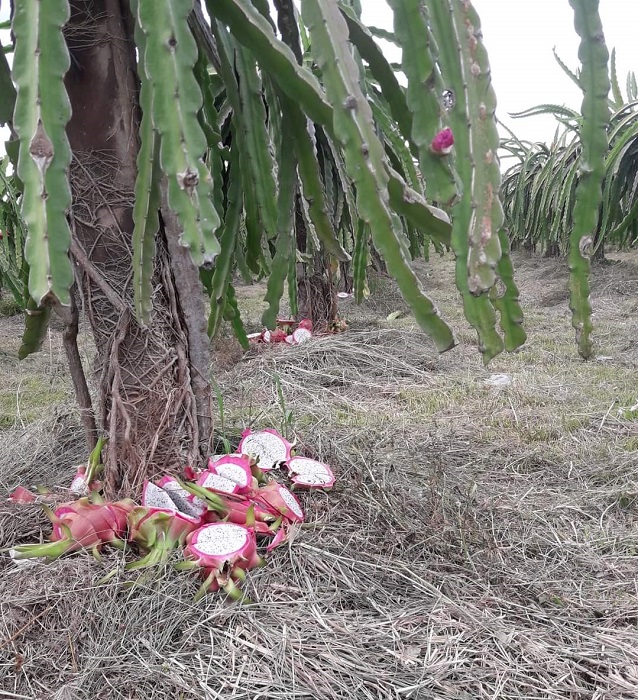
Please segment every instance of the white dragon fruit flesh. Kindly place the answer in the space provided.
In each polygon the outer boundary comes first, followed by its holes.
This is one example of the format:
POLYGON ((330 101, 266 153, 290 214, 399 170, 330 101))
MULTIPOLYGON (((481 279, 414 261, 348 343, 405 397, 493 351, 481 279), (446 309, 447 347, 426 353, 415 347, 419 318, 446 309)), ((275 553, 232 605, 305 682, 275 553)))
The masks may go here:
POLYGON ((299 502, 289 489, 275 481, 272 481, 265 486, 259 489, 254 495, 255 500, 263 503, 274 512, 291 522, 303 522, 304 518, 304 512, 299 502))
POLYGON ((94 478, 89 485, 87 482, 87 466, 79 466, 76 472, 69 487, 70 493, 76 496, 86 496, 92 491, 98 491, 102 488, 102 483, 94 478))
POLYGON ((202 526, 188 537, 184 553, 187 564, 201 568, 205 580, 196 599, 208 591, 215 591, 222 588, 233 598, 243 600, 244 598, 236 585, 245 579, 245 571, 263 565, 263 559, 258 555, 254 530, 250 528, 234 523, 221 522, 202 526))
POLYGON ((235 457, 240 458, 245 456, 240 453, 232 453, 228 454, 221 454, 211 455, 209 458, 207 467, 210 471, 215 463, 228 457, 235 457))
POLYGON ((203 568, 214 569, 221 572, 228 567, 233 567, 237 565, 245 569, 253 568, 261 563, 261 559, 257 553, 255 535, 252 529, 235 523, 222 522, 205 525, 192 533, 188 538, 184 553, 186 558, 194 561, 203 568))
POLYGON ((333 473, 329 466, 313 459, 296 456, 287 461, 286 465, 293 484, 298 487, 329 489, 335 484, 335 478, 333 473))
POLYGON ((215 472, 205 471, 199 477, 196 484, 216 493, 227 494, 237 494, 241 488, 240 484, 215 472))
POLYGON ((178 511, 196 518, 201 518, 208 510, 206 503, 201 499, 191 494, 173 477, 168 475, 159 480, 157 486, 165 491, 176 506, 178 511))
POLYGON ((293 344, 301 344, 307 341, 312 338, 312 333, 309 329, 300 327, 295 330, 292 335, 293 344))
POLYGON ((150 481, 144 481, 141 504, 145 507, 151 509, 162 510, 168 512, 175 512, 179 509, 176 504, 167 492, 162 488, 150 481))
POLYGON ((259 469, 263 471, 270 471, 281 463, 290 459, 292 446, 288 441, 275 430, 271 429, 265 429, 260 431, 256 431, 246 430, 242 435, 242 439, 239 445, 239 452, 257 459, 259 469))
POLYGON ((214 473, 238 484, 240 493, 247 493, 253 488, 253 477, 251 469, 251 461, 250 457, 243 455, 227 455, 215 460, 211 465, 209 462, 209 470, 214 473))

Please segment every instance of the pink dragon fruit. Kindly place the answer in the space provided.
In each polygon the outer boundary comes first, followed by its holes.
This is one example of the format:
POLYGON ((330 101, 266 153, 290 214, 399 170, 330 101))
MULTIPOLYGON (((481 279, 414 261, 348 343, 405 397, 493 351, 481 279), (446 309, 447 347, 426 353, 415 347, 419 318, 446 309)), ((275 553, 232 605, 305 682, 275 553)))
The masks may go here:
POLYGON ((19 503, 23 504, 32 503, 36 501, 37 495, 22 486, 18 486, 7 499, 15 503, 19 503))
POLYGON ((183 470, 184 475, 185 479, 192 481, 196 481, 201 472, 201 471, 194 469, 191 465, 186 465, 183 470))
POLYGON ((237 452, 236 453, 224 454, 220 454, 210 455, 207 466, 208 469, 211 470, 213 465, 217 462, 226 458, 227 457, 232 457, 241 458, 246 456, 242 454, 237 452))
POLYGON ((239 493, 241 486, 237 482, 227 478, 215 472, 209 471, 205 471, 197 479, 197 485, 214 492, 218 494, 235 494, 239 493))
POLYGON ((165 491, 173 502, 179 511, 196 518, 202 518, 208 509, 207 504, 201 499, 191 494, 180 484, 176 478, 167 475, 160 479, 157 486, 165 491))
POLYGON ((264 502, 260 502, 257 498, 250 498, 246 496, 230 497, 221 497, 226 509, 226 513, 223 517, 209 514, 208 521, 213 522, 221 520, 252 527, 260 534, 271 535, 277 526, 277 522, 280 518, 280 514, 273 509, 270 505, 264 502))
POLYGON ((291 522, 303 522, 304 518, 304 512, 297 498, 284 486, 272 480, 268 485, 259 489, 254 494, 253 498, 258 503, 262 503, 265 507, 278 515, 291 522))
POLYGON ((333 472, 327 465, 310 458, 294 456, 286 464, 292 482, 296 487, 330 489, 335 484, 335 478, 333 472))
POLYGON ((185 562, 180 569, 200 568, 205 580, 197 595, 196 600, 209 591, 216 591, 222 588, 234 599, 246 600, 237 585, 245 579, 245 571, 263 565, 263 560, 257 553, 254 531, 247 527, 233 523, 213 523, 200 528, 189 536, 184 552, 185 562))
POLYGON ((95 478, 103 469, 101 462, 101 453, 104 446, 108 441, 108 438, 99 437, 97 441, 96 445, 90 454, 86 465, 79 466, 69 488, 70 492, 75 495, 84 496, 94 491, 100 491, 102 487, 102 483, 95 478))
POLYGON ((201 524, 201 520, 177 511, 172 511, 141 506, 133 509, 128 518, 129 533, 128 540, 134 542, 147 553, 142 559, 127 564, 125 568, 131 570, 165 563, 171 551, 183 545, 188 535, 197 529, 201 524))
POLYGON ((53 512, 47 509, 47 513, 53 524, 53 530, 50 543, 16 546, 14 558, 45 557, 55 559, 63 554, 85 548, 91 548, 96 556, 106 542, 122 549, 127 526, 127 518, 134 506, 132 501, 126 500, 113 503, 95 503, 86 498, 82 498, 77 501, 60 506, 53 512))
POLYGON ((204 581, 195 597, 196 601, 209 591, 224 590, 232 598, 246 603, 247 599, 237 586, 246 579, 246 571, 263 565, 264 561, 257 553, 257 547, 254 530, 234 523, 213 523, 204 526, 192 533, 184 550, 185 566, 179 568, 201 568, 204 581))
POLYGON ((436 134, 431 143, 430 148, 435 155, 442 156, 448 155, 451 151, 454 144, 454 138, 452 130, 449 128, 444 128, 436 134))
POLYGON ((272 330, 274 331, 267 330, 262 333, 262 341, 266 343, 279 343, 284 342, 286 338, 286 334, 283 330, 279 329, 272 330))
POLYGON ((135 569, 158 564, 165 562, 172 550, 184 544, 186 537, 200 526, 208 510, 208 502, 196 498, 173 477, 166 476, 160 481, 158 485, 148 481, 144 483, 142 498, 142 506, 134 509, 129 516, 129 540, 135 543, 147 553, 143 558, 127 565, 126 569, 135 569))
POLYGON ((304 329, 310 331, 314 330, 313 329, 313 324, 311 320, 307 318, 305 318, 300 321, 298 325, 298 329, 304 329))
POLYGON ((247 493, 251 491, 253 487, 254 478, 251 470, 251 458, 245 455, 226 455, 209 463, 209 470, 215 474, 232 481, 236 483, 239 487, 237 492, 242 493, 247 493))
POLYGON ((252 457, 257 460, 259 469, 264 472, 269 471, 280 464, 290 459, 291 453, 292 445, 275 430, 271 429, 265 429, 265 430, 253 432, 247 429, 242 435, 242 439, 239 444, 239 452, 252 457))
POLYGON ((278 546, 286 542, 288 538, 288 526, 282 523, 271 542, 267 546, 266 551, 270 552, 278 546))

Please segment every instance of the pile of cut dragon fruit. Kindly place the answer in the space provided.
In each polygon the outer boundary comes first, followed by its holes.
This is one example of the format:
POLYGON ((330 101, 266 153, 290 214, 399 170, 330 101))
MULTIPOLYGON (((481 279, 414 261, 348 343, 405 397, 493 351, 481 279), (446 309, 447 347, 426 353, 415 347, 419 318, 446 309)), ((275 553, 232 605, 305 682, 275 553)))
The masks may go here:
MULTIPOLYGON (((107 544, 121 549, 130 548, 142 554, 141 558, 127 564, 125 569, 132 570, 166 563, 175 550, 181 549, 184 559, 173 565, 177 570, 198 572, 204 582, 197 593, 196 601, 210 591, 224 590, 234 600, 247 601, 240 588, 247 571, 265 563, 257 548, 269 552, 287 540, 290 526, 304 521, 304 512, 296 496, 269 473, 280 467, 288 476, 292 489, 330 489, 336 480, 330 467, 314 459, 293 455, 293 445, 275 430, 244 431, 236 453, 210 456, 206 469, 200 472, 188 467, 184 470, 184 480, 168 475, 155 482, 145 481, 140 506, 129 499, 107 503, 100 495, 101 484, 97 479, 102 443, 98 444, 86 466, 80 467, 69 490, 80 498, 52 509, 44 506, 54 526, 48 543, 15 546, 10 555, 16 560, 31 558, 54 559, 66 553, 83 549, 91 551, 99 561, 102 548, 107 544)), ((10 498, 18 502, 34 502, 38 496, 19 486, 10 498)))
POLYGON ((310 339, 313 334, 313 325, 311 319, 303 319, 297 323, 292 319, 287 319, 277 318, 277 327, 273 330, 267 329, 261 332, 249 334, 246 336, 251 343, 264 343, 268 344, 285 343, 289 345, 298 345, 310 339))
MULTIPOLYGON (((274 344, 283 343, 294 346, 302 344, 312 338, 314 334, 312 321, 309 319, 302 319, 298 323, 293 319, 278 318, 276 322, 276 328, 273 330, 266 329, 260 332, 252 333, 247 335, 249 342, 253 344, 274 344)), ((323 329, 320 335, 339 333, 347 330, 347 323, 343 320, 338 318, 330 323, 328 327, 323 329)), ((342 298, 351 296, 351 294, 339 292, 336 296, 342 298)))

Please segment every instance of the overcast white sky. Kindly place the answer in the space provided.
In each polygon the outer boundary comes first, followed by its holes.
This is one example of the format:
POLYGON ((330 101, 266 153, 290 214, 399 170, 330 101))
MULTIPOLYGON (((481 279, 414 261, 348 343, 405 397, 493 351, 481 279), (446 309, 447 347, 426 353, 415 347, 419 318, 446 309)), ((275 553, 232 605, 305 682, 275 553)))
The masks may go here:
MULTIPOLYGON (((559 57, 574 71, 579 67, 578 54, 579 39, 573 28, 573 11, 567 0, 473 0, 474 6, 481 18, 484 40, 489 56, 498 103, 497 116, 513 130, 519 138, 531 141, 551 141, 556 125, 552 117, 539 117, 514 120, 508 118, 508 113, 521 111, 541 103, 554 103, 580 109, 582 96, 577 87, 563 72, 553 57, 552 48, 556 47, 559 57)), ((616 47, 618 76, 623 94, 626 75, 629 69, 638 71, 636 57, 636 26, 638 22, 638 3, 634 0, 600 0, 599 7, 608 48, 616 47)), ((390 29, 392 25, 392 13, 384 0, 361 0, 364 23, 390 29)), ((386 43, 384 47, 393 61, 398 59, 395 47, 386 43)))
MULTIPOLYGON (((582 97, 577 88, 556 63, 552 53, 552 46, 556 48, 563 61, 574 70, 578 67, 578 38, 573 28, 573 12, 567 0, 474 0, 474 5, 481 17, 484 37, 491 64, 493 80, 498 100, 497 116, 512 128, 521 139, 550 141, 553 136, 556 124, 551 117, 539 117, 522 120, 510 120, 507 113, 520 111, 541 103, 556 103, 579 109, 582 97)), ((608 48, 616 47, 619 80, 624 93, 625 77, 629 69, 638 70, 636 58, 636 27, 638 23, 638 0, 600 0, 600 10, 608 48)), ((392 29, 392 13, 384 0, 361 0, 364 22, 388 29, 392 29)), ((384 47, 390 60, 399 60, 396 47, 386 43, 384 47)), ((8 2, 2 2, 0 21, 8 18, 8 2)), ((7 35, 3 32, 3 43, 7 35)))

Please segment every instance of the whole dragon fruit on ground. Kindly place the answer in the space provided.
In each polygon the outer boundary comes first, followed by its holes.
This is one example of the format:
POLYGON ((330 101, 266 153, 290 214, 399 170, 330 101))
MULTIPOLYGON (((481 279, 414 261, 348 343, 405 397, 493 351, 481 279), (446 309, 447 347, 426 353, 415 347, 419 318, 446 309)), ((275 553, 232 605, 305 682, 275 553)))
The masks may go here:
POLYGON ((126 535, 128 514, 135 508, 133 502, 127 500, 114 503, 95 503, 85 497, 74 502, 63 504, 54 511, 45 509, 53 524, 53 529, 49 543, 17 546, 13 557, 17 559, 36 557, 56 558, 65 553, 89 548, 97 555, 104 544, 110 544, 123 549, 126 535))

